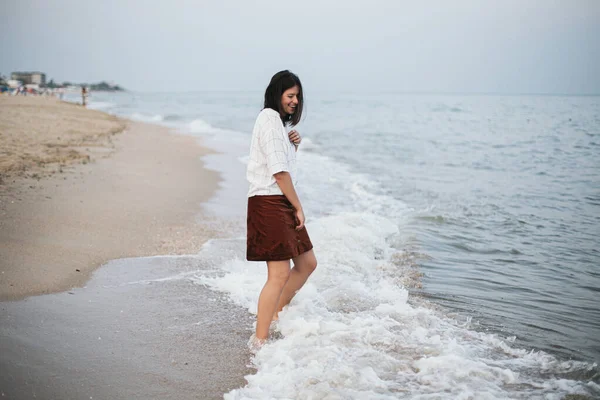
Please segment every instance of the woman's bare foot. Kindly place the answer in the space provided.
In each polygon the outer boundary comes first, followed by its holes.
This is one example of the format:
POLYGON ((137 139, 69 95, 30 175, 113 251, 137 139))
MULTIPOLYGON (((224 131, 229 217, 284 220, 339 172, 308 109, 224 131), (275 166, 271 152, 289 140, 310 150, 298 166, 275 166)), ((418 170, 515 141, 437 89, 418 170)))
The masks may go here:
POLYGON ((268 339, 261 339, 257 338, 255 334, 252 334, 247 344, 248 347, 250 351, 254 354, 255 354, 266 344, 267 340, 268 339))
POLYGON ((269 333, 271 334, 277 330, 278 328, 279 320, 277 319, 273 319, 271 322, 269 329, 269 333))

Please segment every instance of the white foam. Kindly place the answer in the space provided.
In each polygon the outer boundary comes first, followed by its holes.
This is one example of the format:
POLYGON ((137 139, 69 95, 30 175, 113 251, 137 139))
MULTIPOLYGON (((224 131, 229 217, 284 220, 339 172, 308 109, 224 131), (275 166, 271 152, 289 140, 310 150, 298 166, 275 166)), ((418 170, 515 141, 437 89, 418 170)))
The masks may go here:
MULTIPOLYGON (((397 283, 398 265, 393 260, 399 251, 389 245, 389 239, 399 233, 397 225, 385 218, 371 213, 344 212, 340 214, 319 218, 307 224, 320 266, 291 304, 280 316, 279 330, 283 337, 266 345, 252 360, 258 373, 247 377, 248 385, 224 395, 226 399, 302 398, 325 399, 392 399, 400 397, 419 399, 456 399, 561 398, 570 393, 590 393, 591 384, 551 376, 593 367, 585 363, 559 362, 553 357, 542 352, 533 352, 511 347, 512 338, 504 338, 470 329, 468 324, 461 324, 429 308, 408 304, 408 291, 397 283), (542 377, 541 370, 549 377, 542 377)), ((190 278, 195 282, 228 294, 232 301, 255 313, 259 293, 266 279, 265 263, 252 263, 237 258, 224 260, 221 274, 200 273, 190 278)), ((205 252, 221 252, 217 240, 205 252)), ((244 239, 238 239, 238 247, 243 255, 244 239)))
POLYGON ((315 151, 315 150, 319 149, 319 147, 311 138, 307 137, 302 137, 301 147, 303 151, 315 151))
POLYGON ((211 125, 205 121, 201 119, 196 119, 194 120, 188 124, 189 131, 192 133, 216 133, 220 131, 219 129, 215 128, 211 125))
POLYGON ((405 203, 388 195, 379 193, 376 183, 372 181, 365 175, 352 170, 349 166, 337 162, 326 156, 315 153, 298 151, 298 189, 304 208, 308 210, 308 217, 312 213, 319 215, 327 215, 345 211, 368 212, 379 215, 398 223, 404 220, 407 214, 411 211, 405 203))
POLYGON ((201 119, 195 119, 187 125, 183 132, 204 138, 203 143, 216 150, 222 153, 226 153, 230 156, 239 157, 242 152, 246 153, 249 147, 249 135, 234 130, 218 128, 201 119))
POLYGON ((152 115, 148 115, 140 113, 133 113, 130 117, 132 120, 144 122, 149 122, 154 123, 163 121, 163 116, 158 114, 152 115))
POLYGON ((107 110, 116 107, 116 103, 97 101, 98 102, 91 101, 87 106, 87 108, 91 109, 102 110, 107 110))

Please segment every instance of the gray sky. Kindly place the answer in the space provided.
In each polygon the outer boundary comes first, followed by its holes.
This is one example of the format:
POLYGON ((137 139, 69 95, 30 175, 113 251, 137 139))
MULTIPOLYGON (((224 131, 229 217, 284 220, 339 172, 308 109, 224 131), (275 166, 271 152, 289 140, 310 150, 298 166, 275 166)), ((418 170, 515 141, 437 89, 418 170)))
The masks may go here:
POLYGON ((290 69, 298 74, 307 88, 326 91, 421 91, 444 92, 553 93, 600 93, 600 0, 456 0, 452 1, 350 0, 301 0, 293 2, 265 0, 173 0, 169 1, 115 0, 0 0, 0 72, 6 75, 15 70, 40 70, 58 81, 113 81, 133 90, 161 91, 208 90, 262 90, 273 73, 282 69, 290 69))

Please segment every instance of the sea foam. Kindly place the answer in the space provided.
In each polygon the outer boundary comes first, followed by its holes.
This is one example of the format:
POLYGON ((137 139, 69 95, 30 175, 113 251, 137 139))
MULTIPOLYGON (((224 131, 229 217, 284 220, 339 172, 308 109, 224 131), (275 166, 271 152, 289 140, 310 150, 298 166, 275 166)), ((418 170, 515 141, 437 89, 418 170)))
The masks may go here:
MULTIPOLYGON (((248 384, 227 394, 226 399, 298 398, 329 399, 391 399, 395 398, 432 399, 560 398, 567 393, 586 393, 585 383, 557 377, 567 371, 589 368, 588 363, 560 362, 548 354, 512 348, 512 339, 476 331, 465 321, 457 321, 432 308, 409 302, 409 291, 398 282, 397 272, 402 270, 397 261, 402 250, 390 246, 389 239, 398 233, 398 227, 384 218, 370 213, 343 212, 337 215, 321 217, 306 225, 314 243, 319 266, 304 287, 280 316, 279 330, 280 338, 269 343, 251 359, 258 373, 247 377, 248 384)), ((227 294, 231 300, 255 314, 259 293, 266 279, 266 266, 262 263, 250 263, 238 257, 221 262, 222 273, 213 274, 200 273, 190 278, 194 282, 227 294)), ((225 244, 238 247, 238 254, 243 254, 244 240, 238 239, 225 244)), ((204 251, 208 253, 221 252, 219 240, 204 251)))

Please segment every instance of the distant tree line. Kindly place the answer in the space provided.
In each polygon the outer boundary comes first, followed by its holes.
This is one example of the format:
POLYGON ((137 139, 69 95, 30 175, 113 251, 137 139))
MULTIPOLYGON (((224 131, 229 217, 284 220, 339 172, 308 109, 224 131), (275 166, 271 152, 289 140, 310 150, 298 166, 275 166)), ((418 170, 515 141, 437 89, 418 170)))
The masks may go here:
MULTIPOLYGON (((59 88, 63 88, 71 86, 87 87, 89 89, 95 91, 124 91, 125 89, 118 85, 112 85, 105 81, 102 81, 98 83, 75 83, 67 81, 61 83, 57 83, 52 79, 44 85, 40 87, 54 89, 59 88)), ((6 86, 9 78, 0 73, 0 86, 6 86)))
POLYGON ((53 89, 56 88, 62 88, 71 86, 75 86, 86 87, 91 90, 96 91, 124 91, 125 89, 118 85, 112 85, 104 81, 97 83, 90 83, 92 84, 84 83, 75 83, 66 81, 61 84, 55 82, 52 78, 45 86, 45 87, 53 89))

